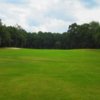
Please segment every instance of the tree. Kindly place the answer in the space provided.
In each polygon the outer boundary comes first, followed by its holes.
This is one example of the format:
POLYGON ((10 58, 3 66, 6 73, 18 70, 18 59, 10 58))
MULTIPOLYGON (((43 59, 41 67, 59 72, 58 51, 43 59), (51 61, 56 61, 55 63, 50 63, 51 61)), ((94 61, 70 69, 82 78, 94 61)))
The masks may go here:
POLYGON ((1 37, 2 31, 2 23, 0 18, 0 47, 2 43, 2 35, 1 37))
POLYGON ((0 47, 7 47, 11 46, 12 47, 31 48, 52 49, 52 48, 59 49, 66 49, 83 48, 100 48, 100 24, 98 22, 94 22, 94 21, 89 23, 85 23, 81 25, 76 24, 78 23, 74 23, 70 25, 69 26, 68 31, 63 33, 64 34, 56 33, 46 32, 42 32, 40 31, 36 33, 37 32, 29 32, 25 31, 22 27, 18 25, 14 26, 7 26, 2 24, 2 20, 0 18, 0 47))
POLYGON ((95 48, 100 48, 100 32, 98 33, 96 33, 94 37, 95 43, 95 48))
POLYGON ((67 35, 68 33, 67 37, 68 35, 69 40, 68 38, 69 48, 78 48, 79 38, 79 28, 80 26, 75 23, 73 23, 73 24, 69 26, 68 31, 67 35))
POLYGON ((2 20, 0 18, 0 28, 2 25, 2 20))

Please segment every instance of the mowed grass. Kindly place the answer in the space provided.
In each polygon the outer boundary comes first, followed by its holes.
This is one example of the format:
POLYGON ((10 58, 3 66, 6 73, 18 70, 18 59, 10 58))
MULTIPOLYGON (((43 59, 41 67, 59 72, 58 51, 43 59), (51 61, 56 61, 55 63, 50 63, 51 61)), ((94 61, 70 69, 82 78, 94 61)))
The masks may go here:
POLYGON ((42 50, 22 49, 0 49, 0 100, 100 100, 100 50, 49 50, 42 50))

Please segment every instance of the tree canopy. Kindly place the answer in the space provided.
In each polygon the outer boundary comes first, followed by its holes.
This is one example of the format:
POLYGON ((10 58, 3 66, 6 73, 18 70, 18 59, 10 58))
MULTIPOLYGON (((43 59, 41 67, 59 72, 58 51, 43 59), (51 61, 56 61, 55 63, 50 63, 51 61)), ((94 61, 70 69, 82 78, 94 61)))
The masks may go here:
POLYGON ((85 23, 81 25, 76 24, 78 23, 74 23, 70 25, 69 26, 68 31, 65 32, 61 34, 61 33, 44 32, 38 31, 40 32, 28 32, 21 28, 22 27, 18 25, 16 26, 9 26, 3 25, 1 18, 0 21, 0 47, 13 47, 28 48, 32 48, 49 49, 66 49, 83 48, 100 48, 100 24, 97 22, 93 21, 89 23, 85 23))

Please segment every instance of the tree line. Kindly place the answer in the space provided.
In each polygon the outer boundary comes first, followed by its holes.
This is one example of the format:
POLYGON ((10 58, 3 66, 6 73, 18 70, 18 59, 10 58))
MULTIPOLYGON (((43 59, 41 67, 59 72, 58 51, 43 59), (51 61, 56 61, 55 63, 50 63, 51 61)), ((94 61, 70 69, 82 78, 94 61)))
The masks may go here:
POLYGON ((87 23, 85 23, 81 25, 76 24, 78 23, 74 23, 70 25, 69 26, 68 31, 65 32, 61 34, 61 33, 44 32, 38 31, 40 32, 28 32, 22 28, 18 25, 14 26, 9 26, 3 25, 2 20, 0 20, 0 47, 12 47, 27 48, 31 48, 48 49, 66 49, 83 48, 100 48, 100 24, 97 22, 91 21, 93 22, 87 23))

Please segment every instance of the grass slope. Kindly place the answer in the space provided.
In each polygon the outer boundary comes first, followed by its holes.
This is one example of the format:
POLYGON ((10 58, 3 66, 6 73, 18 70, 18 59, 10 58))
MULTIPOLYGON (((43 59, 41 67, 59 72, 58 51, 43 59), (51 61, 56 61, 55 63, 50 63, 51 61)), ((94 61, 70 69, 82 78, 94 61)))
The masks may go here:
POLYGON ((21 49, 0 49, 0 100, 100 100, 100 50, 41 50, 21 49))

